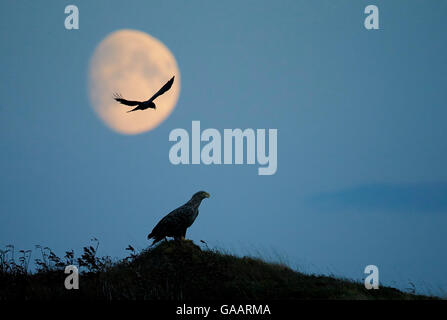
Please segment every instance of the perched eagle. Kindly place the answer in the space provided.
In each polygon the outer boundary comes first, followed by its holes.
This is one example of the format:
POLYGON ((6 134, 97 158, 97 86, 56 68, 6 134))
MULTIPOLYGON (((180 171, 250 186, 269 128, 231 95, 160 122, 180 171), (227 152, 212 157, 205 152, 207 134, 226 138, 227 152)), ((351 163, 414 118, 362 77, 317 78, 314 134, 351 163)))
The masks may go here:
POLYGON ((145 110, 149 108, 156 109, 156 105, 153 101, 158 97, 163 94, 171 88, 174 81, 175 76, 173 76, 167 83, 152 96, 149 100, 145 101, 132 101, 124 99, 123 99, 121 95, 117 93, 114 94, 114 99, 122 104, 129 106, 136 106, 138 107, 126 112, 132 112, 138 110, 145 110))
POLYGON ((147 238, 149 239, 154 238, 152 245, 153 245, 166 237, 173 237, 177 240, 185 237, 187 228, 188 228, 192 225, 199 213, 198 208, 204 198, 209 198, 210 194, 204 191, 200 191, 195 193, 189 201, 180 207, 174 210, 164 217, 160 221, 154 228, 147 238))

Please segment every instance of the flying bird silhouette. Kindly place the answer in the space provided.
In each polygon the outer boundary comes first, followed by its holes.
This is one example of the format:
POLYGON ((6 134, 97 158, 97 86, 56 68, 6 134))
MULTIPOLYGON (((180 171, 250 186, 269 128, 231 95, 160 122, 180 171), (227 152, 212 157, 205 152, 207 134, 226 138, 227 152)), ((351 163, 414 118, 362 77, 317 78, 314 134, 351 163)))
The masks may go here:
POLYGON ((160 221, 153 229, 147 238, 149 239, 154 238, 152 245, 160 241, 166 237, 173 237, 177 240, 184 238, 186 235, 186 231, 193 223, 197 217, 199 212, 198 209, 203 199, 211 197, 208 192, 200 191, 193 195, 191 199, 185 204, 171 212, 163 218, 160 221))
POLYGON ((171 79, 148 100, 146 101, 132 101, 124 99, 119 93, 115 93, 114 95, 114 99, 122 104, 129 106, 136 106, 138 107, 126 112, 131 112, 139 110, 145 110, 149 108, 156 109, 156 105, 153 101, 158 97, 163 94, 171 88, 174 81, 175 76, 174 75, 171 79))

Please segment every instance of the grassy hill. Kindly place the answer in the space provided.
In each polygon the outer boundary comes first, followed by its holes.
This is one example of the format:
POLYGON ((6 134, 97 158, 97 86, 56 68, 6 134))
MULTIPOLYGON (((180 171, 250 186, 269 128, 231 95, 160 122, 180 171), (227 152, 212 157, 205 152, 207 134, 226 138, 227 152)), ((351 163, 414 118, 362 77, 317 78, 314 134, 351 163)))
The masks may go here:
POLYGON ((39 271, 32 274, 11 269, 6 271, 4 264, 0 273, 0 300, 19 299, 35 299, 39 300, 56 299, 69 300, 73 299, 118 300, 140 299, 161 300, 189 300, 196 299, 205 300, 310 299, 427 299, 428 297, 404 293, 394 288, 382 287, 378 290, 366 290, 361 283, 324 276, 306 275, 295 271, 284 265, 265 262, 259 259, 248 257, 238 257, 213 250, 204 250, 187 240, 179 243, 174 241, 163 242, 156 247, 136 254, 130 246, 131 256, 113 264, 108 258, 98 258, 94 247, 85 247, 83 256, 74 263, 82 267, 79 279, 79 290, 66 290, 64 286, 64 266, 74 262, 73 252, 67 252, 66 262, 51 254, 47 255, 47 260, 41 261, 39 271))

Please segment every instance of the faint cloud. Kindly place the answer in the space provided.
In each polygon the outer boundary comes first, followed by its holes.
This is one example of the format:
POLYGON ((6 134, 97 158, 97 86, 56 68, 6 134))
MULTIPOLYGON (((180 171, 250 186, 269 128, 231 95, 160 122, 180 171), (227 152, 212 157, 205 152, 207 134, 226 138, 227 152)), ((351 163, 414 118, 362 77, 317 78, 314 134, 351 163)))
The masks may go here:
POLYGON ((338 210, 343 209, 353 209, 361 211, 369 211, 378 210, 400 212, 447 212, 447 182, 438 182, 436 183, 394 184, 369 184, 330 193, 322 193, 310 198, 309 201, 312 206, 316 206, 322 209, 338 210))

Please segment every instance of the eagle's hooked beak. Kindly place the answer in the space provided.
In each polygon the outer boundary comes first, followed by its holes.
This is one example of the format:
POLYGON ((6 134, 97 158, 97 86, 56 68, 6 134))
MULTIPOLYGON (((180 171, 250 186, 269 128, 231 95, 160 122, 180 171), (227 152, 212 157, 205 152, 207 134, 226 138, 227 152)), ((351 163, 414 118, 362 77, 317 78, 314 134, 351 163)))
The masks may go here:
POLYGON ((205 193, 205 197, 208 198, 210 198, 210 194, 209 193, 205 193))

